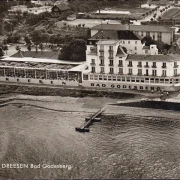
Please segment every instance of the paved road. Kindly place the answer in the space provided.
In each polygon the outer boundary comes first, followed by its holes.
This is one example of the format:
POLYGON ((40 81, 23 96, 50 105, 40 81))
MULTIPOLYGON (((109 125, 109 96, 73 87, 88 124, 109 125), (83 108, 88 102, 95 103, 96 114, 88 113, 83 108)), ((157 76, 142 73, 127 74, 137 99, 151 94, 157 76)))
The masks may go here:
MULTIPOLYGON (((156 12, 156 15, 157 13, 155 21, 156 20, 157 20, 159 16, 162 16, 167 10, 162 13, 160 11, 166 6, 160 6, 160 8, 158 10, 151 14, 140 20, 139 20, 132 22, 136 25, 140 25, 142 23, 140 22, 150 21, 152 17, 154 20, 153 16, 156 12)), ((171 6, 168 10, 173 8, 174 6, 171 5, 171 6)), ((151 8, 156 8, 153 6, 151 6, 151 8)))

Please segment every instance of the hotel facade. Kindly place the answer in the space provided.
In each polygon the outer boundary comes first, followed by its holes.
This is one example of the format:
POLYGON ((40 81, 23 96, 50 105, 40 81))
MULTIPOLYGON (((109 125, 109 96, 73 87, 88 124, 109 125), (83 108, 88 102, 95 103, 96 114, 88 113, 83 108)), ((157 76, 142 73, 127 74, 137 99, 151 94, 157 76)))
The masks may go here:
MULTIPOLYGON (((96 34, 92 33, 92 36, 89 40, 87 44, 86 59, 88 68, 83 71, 83 78, 82 82, 83 86, 102 88, 111 88, 128 89, 147 90, 151 90, 158 91, 162 89, 166 91, 175 91, 180 89, 180 56, 176 54, 158 54, 158 50, 155 44, 148 46, 146 46, 141 37, 134 32, 135 31, 123 30, 125 35, 120 36, 122 29, 120 33, 116 32, 118 35, 115 37, 112 32, 110 37, 110 29, 101 31, 100 29, 96 34), (107 35, 108 30, 108 37, 107 35)), ((170 30, 169 35, 172 31, 170 30)))

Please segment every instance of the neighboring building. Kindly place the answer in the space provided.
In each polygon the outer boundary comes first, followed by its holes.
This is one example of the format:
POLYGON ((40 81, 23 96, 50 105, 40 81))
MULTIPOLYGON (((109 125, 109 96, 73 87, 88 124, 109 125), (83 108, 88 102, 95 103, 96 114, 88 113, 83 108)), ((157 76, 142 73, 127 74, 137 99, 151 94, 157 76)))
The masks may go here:
POLYGON ((52 11, 52 16, 57 17, 65 13, 69 13, 70 12, 70 8, 67 4, 61 3, 63 4, 57 4, 53 6, 52 11))
POLYGON ((38 7, 28 8, 28 13, 37 14, 39 14, 45 12, 51 12, 52 7, 50 6, 40 6, 42 7, 38 7))
POLYGON ((142 54, 147 55, 158 55, 158 50, 156 45, 152 45, 148 46, 144 46, 142 50, 142 54))
POLYGON ((28 10, 28 9, 26 5, 19 5, 17 6, 12 6, 10 10, 8 10, 8 14, 11 15, 17 15, 19 13, 23 14, 21 13, 29 11, 28 10))
POLYGON ((67 20, 70 21, 76 20, 76 15, 71 15, 67 17, 67 20))
POLYGON ((43 6, 53 6, 54 5, 54 1, 50 0, 32 0, 31 3, 36 5, 43 6))
POLYGON ((173 43, 169 49, 168 51, 169 53, 180 54, 180 48, 179 43, 173 43))
POLYGON ((98 32, 104 30, 112 30, 116 31, 121 30, 128 30, 132 31, 138 35, 143 37, 148 36, 152 37, 153 40, 161 42, 161 41, 168 44, 172 44, 174 42, 175 34, 175 28, 167 27, 168 26, 163 26, 145 25, 130 25, 112 24, 100 24, 102 25, 98 25, 92 28, 91 29, 91 36, 93 36, 98 32))

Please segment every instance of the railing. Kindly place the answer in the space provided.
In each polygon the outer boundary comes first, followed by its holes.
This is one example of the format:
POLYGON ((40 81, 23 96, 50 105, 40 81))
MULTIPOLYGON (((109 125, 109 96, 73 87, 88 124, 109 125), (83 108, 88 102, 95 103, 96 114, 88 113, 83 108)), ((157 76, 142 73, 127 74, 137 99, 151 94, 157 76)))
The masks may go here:
POLYGON ((123 75, 123 72, 118 72, 119 75, 123 75))
POLYGON ((115 52, 113 50, 110 49, 107 51, 111 52, 115 52))
POLYGON ((174 74, 173 76, 175 77, 180 76, 180 74, 174 74))
POLYGON ((174 65, 174 68, 178 68, 180 66, 178 65, 174 65))
POLYGON ((149 68, 149 65, 146 65, 143 67, 148 68, 149 68))
POLYGON ((128 67, 132 67, 131 63, 130 65, 129 63, 128 67))
POLYGON ((99 66, 105 66, 105 64, 99 64, 99 66))
POLYGON ((168 67, 166 66, 160 66, 164 69, 166 69, 168 67))
POLYGON ((118 67, 123 67, 123 64, 118 64, 118 67))
POLYGON ((142 67, 142 65, 137 65, 137 67, 142 67))
POLYGON ((114 66, 114 64, 109 64, 109 66, 114 66))
POLYGON ((93 63, 90 63, 90 65, 95 66, 97 64, 93 63))
POLYGON ((102 49, 100 49, 99 52, 104 52, 104 50, 102 49))
POLYGON ((153 65, 152 68, 156 68, 158 67, 153 65))
POLYGON ((114 57, 113 56, 109 56, 109 59, 114 59, 114 57))

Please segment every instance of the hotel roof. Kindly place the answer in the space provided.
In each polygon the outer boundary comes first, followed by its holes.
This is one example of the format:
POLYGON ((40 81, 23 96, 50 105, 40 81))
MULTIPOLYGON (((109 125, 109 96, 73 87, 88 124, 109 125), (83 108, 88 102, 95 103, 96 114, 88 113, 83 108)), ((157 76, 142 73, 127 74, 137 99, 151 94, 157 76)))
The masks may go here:
POLYGON ((114 40, 100 40, 102 41, 98 41, 97 44, 102 45, 100 44, 104 45, 108 44, 106 45, 112 45, 118 43, 120 41, 114 40))
POLYGON ((163 55, 165 54, 161 55, 163 54, 155 55, 141 55, 132 54, 128 55, 128 56, 126 60, 130 60, 130 61, 132 60, 137 61, 141 60, 139 61, 158 61, 169 62, 173 62, 178 60, 179 62, 180 60, 180 55, 176 54, 171 54, 163 55))
POLYGON ((137 35, 131 31, 125 30, 102 30, 104 31, 100 31, 90 38, 89 40, 93 40, 106 39, 106 40, 109 39, 107 40, 112 39, 116 39, 131 40, 141 40, 142 38, 141 36, 137 35))
POLYGON ((101 24, 96 26, 95 26, 90 29, 93 30, 124 30, 139 31, 143 31, 147 32, 145 31, 158 32, 171 32, 175 30, 174 28, 165 26, 148 25, 130 25, 114 24, 101 24))

